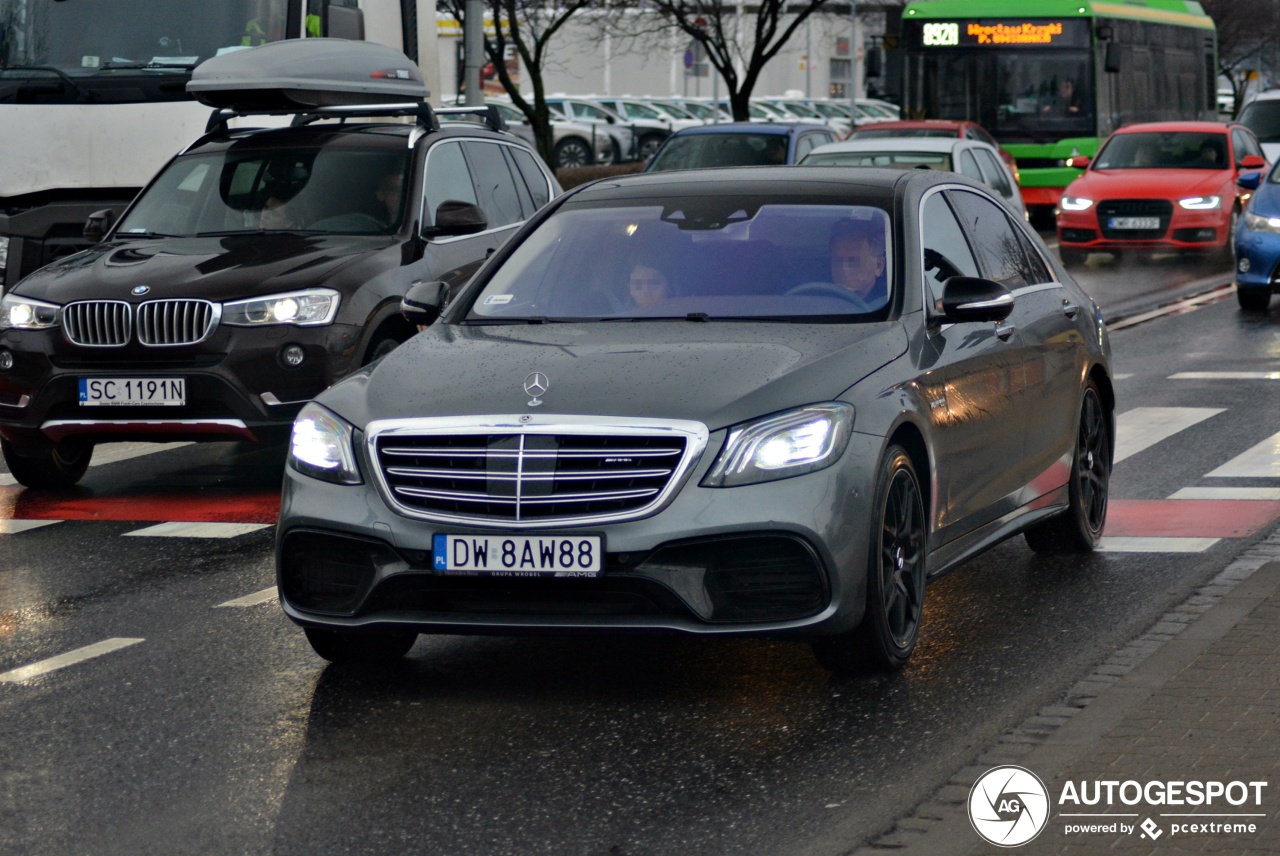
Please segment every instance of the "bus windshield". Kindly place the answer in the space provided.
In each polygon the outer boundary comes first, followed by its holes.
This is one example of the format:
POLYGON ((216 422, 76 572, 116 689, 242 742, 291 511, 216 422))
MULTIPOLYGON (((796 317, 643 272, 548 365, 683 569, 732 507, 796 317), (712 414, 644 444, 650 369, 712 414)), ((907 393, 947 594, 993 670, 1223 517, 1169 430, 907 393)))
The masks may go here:
POLYGON ((68 76, 83 86, 87 78, 108 76, 121 69, 143 69, 153 73, 184 71, 219 53, 299 35, 288 31, 289 0, 219 0, 215 2, 192 2, 188 0, 0 0, 0 84, 19 79, 67 83, 68 76))

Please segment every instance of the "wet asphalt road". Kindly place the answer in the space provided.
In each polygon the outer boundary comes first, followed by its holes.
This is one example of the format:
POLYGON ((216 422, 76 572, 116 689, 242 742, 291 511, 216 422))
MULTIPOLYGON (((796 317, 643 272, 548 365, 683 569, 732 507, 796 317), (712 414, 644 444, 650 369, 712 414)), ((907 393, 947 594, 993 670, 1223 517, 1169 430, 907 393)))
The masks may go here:
MULTIPOLYGON (((1098 553, 1084 559, 1046 560, 1015 539, 929 587, 923 639, 909 668, 897 676, 836 680, 819 668, 805 645, 781 642, 640 637, 509 638, 423 637, 403 663, 381 671, 328 668, 272 602, 248 607, 218 606, 273 584, 270 529, 223 540, 132 537, 139 524, 96 520, 67 522, 0 538, 0 672, 109 638, 142 639, 127 648, 42 677, 0 685, 0 851, 18 853, 307 853, 839 854, 888 828, 1012 725, 1062 696, 1068 686, 1266 533, 1226 540, 1199 554, 1098 553)), ((1240 314, 1229 293, 1224 301, 1118 332, 1113 336, 1120 413, 1136 407, 1214 407, 1224 411, 1116 465, 1114 499, 1163 499, 1182 487, 1222 483, 1204 474, 1275 433, 1280 410, 1272 381, 1168 380, 1175 371, 1261 370, 1280 355, 1280 309, 1253 319, 1240 314)), ((138 494, 196 481, 212 498, 279 484, 279 449, 187 447, 92 469, 85 493, 129 483, 138 494)), ((1131 314, 1172 298, 1215 271, 1161 262, 1116 270, 1097 259, 1080 275, 1111 314, 1131 314)), ((1230 483, 1280 486, 1264 479, 1230 483)))

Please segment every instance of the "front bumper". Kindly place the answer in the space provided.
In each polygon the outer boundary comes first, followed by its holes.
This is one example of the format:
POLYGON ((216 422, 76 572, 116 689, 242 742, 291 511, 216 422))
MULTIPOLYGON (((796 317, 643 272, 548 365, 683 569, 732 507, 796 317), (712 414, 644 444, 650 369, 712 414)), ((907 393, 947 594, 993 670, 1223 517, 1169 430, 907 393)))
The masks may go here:
POLYGON ((1096 202, 1090 209, 1080 212, 1057 211, 1057 231, 1060 248, 1085 252, 1108 252, 1128 250, 1147 251, 1215 251, 1224 249, 1229 239, 1231 211, 1230 207, 1208 211, 1189 211, 1175 205, 1167 225, 1158 230, 1144 231, 1130 238, 1115 231, 1107 232, 1099 221, 1096 202))
POLYGON ((219 327, 208 340, 191 346, 147 348, 133 343, 119 348, 90 348, 71 345, 57 328, 42 330, 10 330, 0 335, 0 348, 13 354, 13 368, 0 372, 0 436, 19 446, 38 447, 75 437, 98 442, 129 440, 242 440, 274 441, 286 437, 295 414, 305 403, 355 366, 359 328, 343 324, 309 328, 281 326, 262 329, 219 327), (79 404, 79 379, 147 378, 185 378, 187 402, 181 406, 88 406, 79 404), (280 352, 290 345, 300 345, 306 355, 301 367, 286 367, 280 352))
POLYGON ((1274 293, 1280 280, 1280 233, 1254 231, 1246 227, 1242 219, 1235 238, 1235 263, 1237 288, 1244 290, 1264 290, 1274 293))
POLYGON ((869 538, 868 509, 882 439, 855 433, 840 463, 821 471, 761 485, 721 489, 699 487, 724 441, 724 432, 716 433, 686 482, 664 507, 645 518, 591 526, 551 525, 511 534, 592 534, 602 536, 606 555, 601 575, 590 579, 517 578, 453 575, 432 570, 432 539, 438 533, 502 534, 502 527, 469 527, 409 518, 393 511, 371 483, 368 455, 357 449, 365 484, 342 486, 314 480, 287 467, 277 537, 277 578, 284 612, 300 625, 331 628, 400 627, 439 633, 506 633, 596 631, 669 631, 702 634, 773 634, 811 636, 851 629, 862 617, 869 538))

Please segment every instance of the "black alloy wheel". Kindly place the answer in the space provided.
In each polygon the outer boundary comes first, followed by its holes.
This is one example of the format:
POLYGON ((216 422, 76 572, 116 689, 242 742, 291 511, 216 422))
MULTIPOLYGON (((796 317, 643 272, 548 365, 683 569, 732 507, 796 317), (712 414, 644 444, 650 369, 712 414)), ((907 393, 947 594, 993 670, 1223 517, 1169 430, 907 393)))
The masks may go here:
POLYGON ((354 663, 369 664, 388 663, 402 658, 415 644, 418 634, 411 631, 397 630, 356 630, 348 631, 308 627, 304 629, 308 641, 317 655, 333 663, 354 663))
POLYGON ((1086 389, 1080 412, 1076 444, 1069 485, 1069 504, 1065 511, 1028 530, 1025 534, 1029 546, 1036 552, 1054 554, 1091 552, 1098 544, 1105 524, 1113 453, 1109 417, 1096 384, 1091 381, 1086 389))
POLYGON ((361 366, 365 366, 391 353, 400 343, 397 339, 387 333, 380 336, 371 344, 366 353, 366 354, 361 366))
POLYGON ((869 670, 895 672, 906 665, 917 644, 922 617, 926 579, 927 526, 922 496, 914 465, 904 449, 896 445, 889 448, 882 462, 875 498, 869 555, 865 614, 861 623, 854 630, 813 640, 813 649, 820 664, 836 674, 847 675, 869 670))
POLYGON ((639 147, 639 159, 643 161, 651 157, 664 142, 666 135, 658 133, 651 133, 645 135, 640 138, 639 147))
POLYGON ((80 481, 90 464, 94 448, 93 443, 69 440, 39 451, 21 453, 6 440, 0 439, 0 452, 10 472, 18 482, 28 488, 56 490, 70 488, 80 481))
POLYGON ((567 137, 555 145, 554 152, 555 168, 564 168, 582 167, 591 165, 594 159, 590 145, 583 139, 576 137, 567 137))

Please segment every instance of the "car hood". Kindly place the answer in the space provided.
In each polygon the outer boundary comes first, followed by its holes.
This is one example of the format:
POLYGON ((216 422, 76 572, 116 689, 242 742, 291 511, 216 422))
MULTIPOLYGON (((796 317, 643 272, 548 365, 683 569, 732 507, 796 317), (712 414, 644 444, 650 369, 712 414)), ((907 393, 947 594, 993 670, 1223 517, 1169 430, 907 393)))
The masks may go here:
POLYGON ((1141 169, 1099 170, 1091 169, 1074 181, 1066 191, 1066 195, 1081 196, 1097 200, 1125 198, 1150 198, 1171 199, 1222 193, 1224 186, 1232 186, 1234 177, 1230 170, 1171 169, 1141 169))
POLYGON ((493 326, 438 325, 410 340, 380 362, 323 392, 318 401, 361 429, 374 419, 543 413, 700 420, 712 430, 791 407, 835 399, 861 379, 906 352, 908 339, 901 323, 823 324, 673 321, 493 326), (549 384, 538 409, 530 407, 523 383, 534 371, 544 374, 549 384))
POLYGON ((394 236, 312 236, 255 233, 221 237, 114 240, 58 261, 28 276, 14 289, 17 294, 58 304, 85 299, 150 299, 173 297, 197 297, 221 301, 315 286, 364 254, 395 244, 394 236), (145 298, 130 297, 136 286, 148 286, 145 298))
POLYGON ((1248 207, 1248 211, 1259 216, 1272 217, 1280 216, 1280 185, 1267 182, 1265 178, 1253 195, 1248 207))

